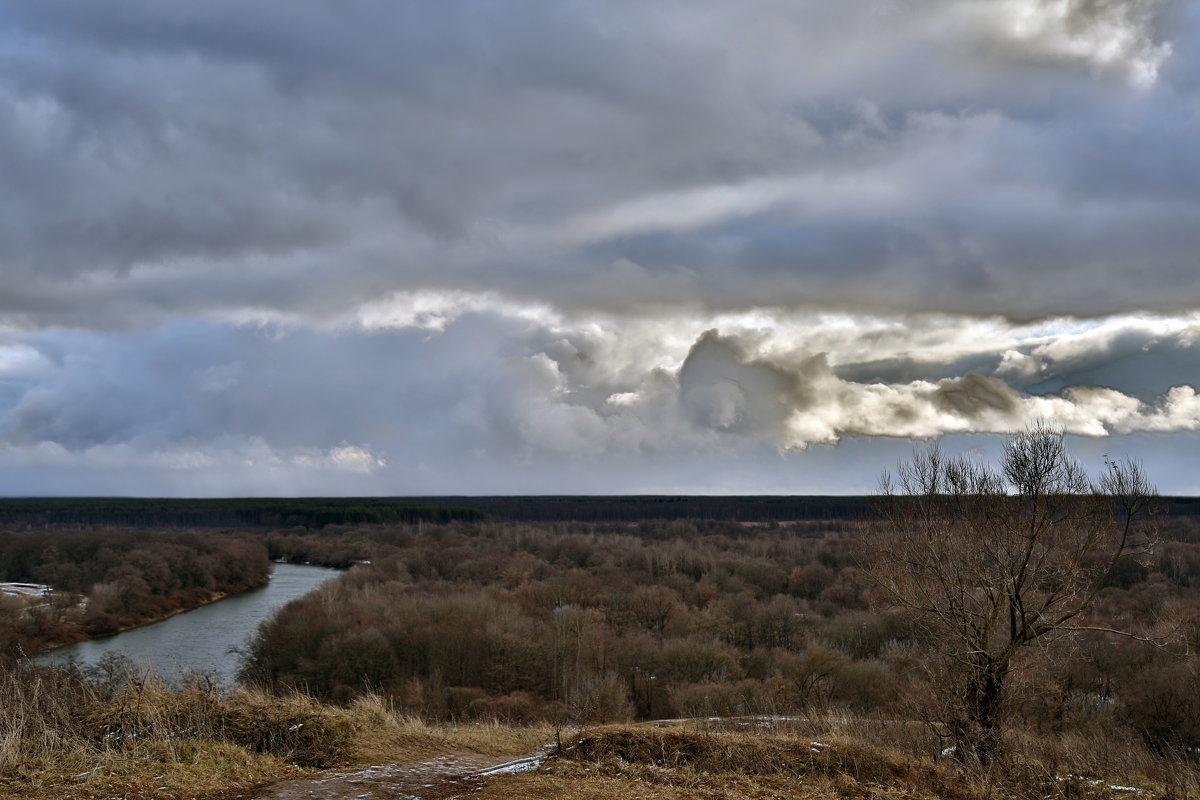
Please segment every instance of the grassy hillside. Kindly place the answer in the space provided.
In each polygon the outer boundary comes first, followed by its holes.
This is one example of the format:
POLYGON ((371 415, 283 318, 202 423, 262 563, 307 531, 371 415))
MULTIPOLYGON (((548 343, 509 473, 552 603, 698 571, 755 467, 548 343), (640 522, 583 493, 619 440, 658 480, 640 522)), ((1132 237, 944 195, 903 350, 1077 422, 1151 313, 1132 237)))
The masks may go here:
POLYGON ((0 667, 0 796, 28 800, 91 800, 159 798, 175 800, 214 800, 249 796, 256 787, 283 779, 317 775, 325 767, 418 760, 461 749, 498 756, 521 754, 552 739, 552 730, 538 727, 506 728, 487 724, 432 727, 416 719, 395 714, 377 698, 364 697, 345 708, 330 707, 298 695, 283 697, 242 690, 222 695, 200 678, 184 686, 172 687, 118 660, 88 674, 73 668, 18 666, 0 667))
POLYGON ((696 798, 730 800, 869 798, 980 800, 1173 799, 1197 796, 1200 772, 1184 752, 1160 752, 1105 730, 1057 734, 1018 729, 1007 734, 1003 758, 986 768, 939 756, 936 733, 926 726, 898 720, 847 714, 817 714, 801 719, 748 718, 712 721, 629 724, 555 730, 547 726, 517 726, 487 722, 432 725, 399 712, 378 695, 360 697, 347 707, 330 707, 301 696, 275 697, 244 690, 221 696, 201 681, 172 689, 150 676, 122 668, 87 677, 72 669, 10 668, 0 674, 0 796, 24 800, 109 799, 229 800, 262 796, 276 780, 327 777, 328 769, 387 764, 395 782, 430 765, 513 758, 561 741, 538 770, 519 774, 467 775, 445 783, 435 775, 408 784, 403 796, 431 799, 467 794, 487 800, 607 800, 696 798))

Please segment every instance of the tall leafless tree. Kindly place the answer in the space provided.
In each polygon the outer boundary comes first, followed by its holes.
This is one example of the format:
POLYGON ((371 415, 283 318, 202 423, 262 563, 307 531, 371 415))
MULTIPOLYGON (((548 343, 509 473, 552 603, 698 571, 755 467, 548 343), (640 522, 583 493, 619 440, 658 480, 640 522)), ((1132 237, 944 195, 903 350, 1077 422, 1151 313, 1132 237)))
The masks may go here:
POLYGON ((1155 541, 1152 507, 1156 493, 1138 463, 1106 460, 1101 476, 1094 480, 1067 454, 1062 433, 1042 426, 1011 437, 996 468, 962 457, 948 458, 933 446, 881 479, 882 521, 862 536, 864 570, 885 603, 911 610, 953 663, 953 712, 946 721, 960 757, 992 761, 999 743, 1002 704, 1008 677, 1022 649, 1086 631, 1124 632, 1088 625, 1088 611, 1120 560, 1147 555, 1155 541))

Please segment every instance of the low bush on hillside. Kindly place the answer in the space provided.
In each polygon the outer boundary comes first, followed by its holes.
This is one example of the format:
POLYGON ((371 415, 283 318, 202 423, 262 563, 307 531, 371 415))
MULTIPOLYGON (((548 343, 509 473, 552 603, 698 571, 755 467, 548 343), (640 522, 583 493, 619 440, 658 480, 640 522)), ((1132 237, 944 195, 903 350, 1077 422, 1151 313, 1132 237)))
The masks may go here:
POLYGON ((219 692, 202 675, 173 688, 118 657, 93 670, 15 665, 0 668, 0 798, 98 800, 111 797, 207 800, 247 795, 255 786, 305 774, 316 768, 423 758, 464 748, 492 755, 522 754, 551 740, 552 732, 546 729, 475 726, 436 728, 398 713, 379 697, 363 697, 347 708, 325 706, 306 696, 279 697, 246 690, 219 692))

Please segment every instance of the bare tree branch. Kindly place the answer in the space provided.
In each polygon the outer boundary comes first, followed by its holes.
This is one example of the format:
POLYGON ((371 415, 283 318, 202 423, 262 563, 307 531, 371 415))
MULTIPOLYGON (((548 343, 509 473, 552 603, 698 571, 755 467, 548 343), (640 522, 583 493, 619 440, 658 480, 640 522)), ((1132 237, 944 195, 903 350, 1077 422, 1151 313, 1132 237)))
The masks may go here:
POLYGON ((985 759, 997 741, 1000 703, 1012 661, 1023 648, 1044 643, 1049 637, 1094 632, 1113 633, 1144 641, 1155 641, 1132 632, 1073 623, 1091 609, 1120 562, 1144 556, 1155 543, 1154 491, 1140 465, 1109 460, 1095 482, 1066 452, 1062 432, 1040 425, 1009 439, 998 467, 944 454, 935 447, 919 452, 881 480, 883 523, 867 530, 860 543, 863 574, 875 583, 886 603, 910 609, 945 641, 958 643, 944 654, 963 663, 961 682, 963 717, 958 744, 985 759))

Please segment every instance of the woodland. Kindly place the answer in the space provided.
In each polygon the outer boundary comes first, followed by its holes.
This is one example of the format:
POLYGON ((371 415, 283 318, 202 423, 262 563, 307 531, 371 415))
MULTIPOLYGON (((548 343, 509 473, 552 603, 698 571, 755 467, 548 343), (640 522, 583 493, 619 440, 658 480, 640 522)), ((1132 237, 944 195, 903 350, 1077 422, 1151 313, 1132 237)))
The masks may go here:
MULTIPOLYGON (((369 561, 285 608, 259 631, 242 668, 243 680, 284 694, 295 689, 338 704, 370 692, 424 718, 589 721, 752 715, 803 715, 836 709, 885 717, 929 717, 947 690, 929 633, 911 611, 882 605, 879 589, 864 579, 855 544, 877 522, 851 521, 764 525, 679 520, 622 524, 576 523, 477 523, 271 534, 266 540, 276 558, 345 560, 355 555, 369 561)), ((1200 661, 1200 526, 1190 516, 1162 520, 1162 542, 1148 558, 1124 560, 1106 576, 1087 623, 1139 631, 1152 641, 1102 634, 1046 642, 1019 655, 1004 699, 1005 714, 1048 732, 1107 725, 1159 747, 1200 746, 1200 661), (1171 634, 1152 639, 1167 626, 1171 634)))
POLYGON ((52 587, 55 591, 36 602, 0 595, 0 661, 32 654, 49 647, 113 633, 205 604, 221 597, 266 584, 271 570, 266 548, 259 537, 226 533, 155 533, 138 530, 65 530, 0 532, 0 581, 35 583, 52 587))
MULTIPOLYGON (((879 588, 864 579, 858 543, 884 523, 850 513, 842 518, 760 522, 690 519, 621 522, 467 521, 345 524, 244 531, 57 528, 0 533, 0 580, 46 583, 60 590, 54 601, 29 609, 8 598, 0 640, 8 657, 64 642, 111 632, 265 582, 271 559, 349 568, 343 576, 281 610, 250 643, 241 673, 246 682, 282 693, 299 690, 322 701, 345 704, 369 692, 424 718, 587 721, 766 714, 793 715, 834 708, 880 715, 909 715, 940 693, 926 628, 908 610, 884 603, 879 588)), ((1200 682, 1196 652, 1200 642, 1200 521, 1185 504, 1158 520, 1161 541, 1152 554, 1123 560, 1107 576, 1087 621, 1150 635, 1169 624, 1172 634, 1160 643, 1102 634, 1049 643, 1021 655, 1005 708, 1030 724, 1060 730, 1104 721, 1163 745, 1200 746, 1200 682)))

